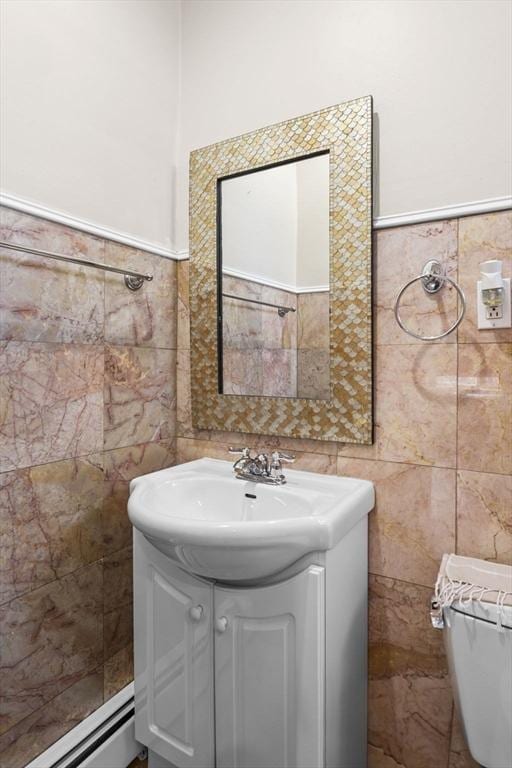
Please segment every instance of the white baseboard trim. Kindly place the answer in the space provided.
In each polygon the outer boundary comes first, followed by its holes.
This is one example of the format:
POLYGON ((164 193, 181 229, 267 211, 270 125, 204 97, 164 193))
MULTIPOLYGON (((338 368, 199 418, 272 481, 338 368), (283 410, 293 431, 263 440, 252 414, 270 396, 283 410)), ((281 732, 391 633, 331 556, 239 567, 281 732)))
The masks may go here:
MULTIPOLYGON (((148 242, 127 234, 118 232, 82 219, 65 214, 5 192, 0 193, 0 204, 10 208, 79 230, 106 239, 123 244, 176 261, 189 259, 189 251, 185 249, 171 249, 148 242)), ((404 226, 413 224, 494 212, 512 209, 512 196, 504 196, 495 198, 404 213, 374 217, 372 227, 376 230, 404 226)))
POLYGON ((452 205, 400 214, 382 216, 373 218, 373 229, 379 230, 380 229, 396 227, 418 223, 475 215, 512 209, 512 196, 506 196, 456 205, 452 205))
POLYGON ((29 763, 25 768, 50 768, 57 764, 62 768, 73 764, 83 750, 86 755, 80 763, 80 768, 126 768, 143 747, 135 738, 133 706, 134 708, 134 686, 132 682, 68 732, 46 750, 29 763), (92 746, 103 736, 101 744, 92 750, 92 746), (109 735, 110 730, 114 731, 109 735))
MULTIPOLYGON (((422 223, 496 212, 512 209, 512 195, 503 197, 495 198, 456 205, 452 205, 400 214, 373 217, 372 230, 378 230, 422 223)), ((190 257, 187 251, 181 251, 180 260, 190 257)))
POLYGON ((189 250, 187 249, 179 249, 172 252, 173 254, 172 259, 177 260, 175 261, 185 260, 189 259, 189 250))
POLYGON ((184 258, 182 251, 176 251, 154 243, 149 242, 126 233, 115 231, 101 225, 48 208, 42 205, 5 192, 0 192, 0 205, 50 221, 70 227, 98 237, 122 244, 172 260, 179 260, 184 258))
POLYGON ((225 275, 270 287, 274 288, 295 294, 323 292, 329 291, 329 285, 315 285, 307 287, 299 287, 294 285, 281 282, 253 273, 227 267, 223 267, 222 272, 225 275))

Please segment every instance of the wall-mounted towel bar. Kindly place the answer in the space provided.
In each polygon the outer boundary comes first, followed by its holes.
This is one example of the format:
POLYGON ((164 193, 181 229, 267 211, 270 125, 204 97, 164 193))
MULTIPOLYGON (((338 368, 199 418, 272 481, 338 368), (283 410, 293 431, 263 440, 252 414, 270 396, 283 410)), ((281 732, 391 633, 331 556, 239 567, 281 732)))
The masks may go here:
POLYGON ((239 301, 251 303, 269 307, 276 308, 280 317, 284 317, 287 313, 296 311, 296 309, 292 307, 287 307, 280 305, 249 298, 242 297, 226 293, 222 293, 223 297, 234 299, 239 301))
POLYGON ((46 257, 65 262, 68 262, 105 271, 124 275, 125 284, 129 290, 135 291, 140 289, 145 281, 153 281, 153 275, 149 274, 145 274, 100 263, 83 259, 80 259, 51 252, 13 244, 5 242, 0 242, 0 248, 5 248, 30 254, 46 257))

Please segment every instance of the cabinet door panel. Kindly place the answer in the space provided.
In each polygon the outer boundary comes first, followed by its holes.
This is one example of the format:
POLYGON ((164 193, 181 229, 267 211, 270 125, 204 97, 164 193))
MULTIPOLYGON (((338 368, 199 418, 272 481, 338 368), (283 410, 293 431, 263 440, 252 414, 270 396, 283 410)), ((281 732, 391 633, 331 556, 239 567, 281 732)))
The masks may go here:
POLYGON ((139 535, 135 537, 135 668, 136 736, 141 742, 180 768, 210 768, 214 765, 213 700, 213 645, 211 636, 212 588, 209 584, 186 574, 139 535))
POLYGON ((321 768, 324 764, 324 689, 325 685, 324 570, 317 566, 312 566, 301 574, 283 583, 262 588, 230 589, 215 587, 215 670, 216 746, 217 768, 321 768))

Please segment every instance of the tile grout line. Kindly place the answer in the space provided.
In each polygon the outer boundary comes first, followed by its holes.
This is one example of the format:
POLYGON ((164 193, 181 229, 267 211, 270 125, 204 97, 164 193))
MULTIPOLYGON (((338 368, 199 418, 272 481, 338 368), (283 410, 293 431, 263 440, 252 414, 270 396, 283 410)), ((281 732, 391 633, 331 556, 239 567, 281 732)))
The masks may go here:
POLYGON ((368 575, 375 578, 388 580, 402 584, 405 584, 432 591, 432 584, 427 585, 415 581, 399 578, 392 576, 377 573, 373 571, 369 570, 368 575))
POLYGON ((453 738, 454 725, 455 713, 455 707, 454 702, 452 697, 451 712, 449 729, 448 750, 446 768, 450 768, 453 738))
MULTIPOLYGON (((455 398, 456 396, 455 423, 455 475, 454 480, 455 484, 454 513, 454 552, 457 553, 458 549, 458 476, 459 454, 459 360, 460 328, 457 328, 456 365, 455 398)), ((451 714, 449 724, 449 730, 446 768, 450 768, 453 737, 454 721, 454 710, 453 691, 452 693, 451 714)), ((460 219, 457 219, 457 283, 460 284, 460 219)))
MULTIPOLYGON (((81 682, 88 677, 100 673, 102 676, 102 690, 101 697, 103 702, 104 670, 104 663, 102 663, 88 671, 81 677, 77 680, 64 688, 42 705, 25 716, 10 727, 0 735, 0 741, 14 729, 22 725, 25 721, 43 711, 47 706, 53 702, 60 696, 81 682)), ((2 750, 1 756, 6 750, 2 750)))
POLYGON ((50 586, 63 581, 69 577, 73 576, 86 569, 99 564, 103 565, 104 561, 132 547, 132 542, 113 551, 105 552, 99 557, 89 562, 81 564, 76 568, 41 584, 31 589, 26 590, 0 603, 0 610, 8 608, 15 601, 24 598, 50 586))
MULTIPOLYGON (((102 605, 101 621, 102 629, 101 658, 102 659, 101 668, 102 679, 101 698, 102 702, 106 701, 104 695, 105 687, 105 664, 106 660, 105 647, 105 570, 104 557, 101 560, 101 583, 102 605)), ((103 524, 100 526, 102 538, 103 536, 103 524)), ((103 495, 102 504, 102 508, 104 503, 104 497, 103 495)))
MULTIPOLYGON (((458 550, 458 481, 459 459, 459 327, 457 333, 456 362, 456 379, 455 384, 456 410, 455 414, 456 418, 455 429, 455 508, 454 531, 454 550, 456 554, 458 550)), ((457 282, 460 283, 460 275, 461 271, 460 264, 460 220, 457 218, 457 282)))
POLYGON ((83 454, 68 456, 37 464, 31 464, 4 470, 0 470, 0 476, 14 472, 29 471, 33 469, 63 462, 86 459, 90 457, 107 454, 120 450, 127 450, 131 448, 136 448, 147 445, 158 445, 172 442, 177 439, 177 436, 165 438, 157 440, 149 440, 131 444, 119 446, 114 448, 103 448, 83 454))
POLYGON ((49 340, 27 339, 5 338, 0 338, 0 343, 5 344, 16 344, 37 345, 44 346, 48 345, 61 346, 69 346, 77 348, 83 347, 87 348, 98 347, 105 347, 126 348, 155 350, 168 351, 178 351, 178 346, 163 346, 143 344, 123 343, 109 340, 104 337, 91 342, 71 340, 49 340))
MULTIPOLYGON (((103 301, 103 336, 104 340, 103 347, 103 377, 101 398, 102 398, 101 426, 102 432, 102 444, 104 449, 105 437, 105 393, 106 371, 106 345, 105 340, 106 318, 106 291, 105 272, 104 274, 103 301)), ((100 529, 101 544, 104 548, 104 519, 105 499, 105 485, 106 479, 105 462, 102 454, 102 492, 101 496, 100 529)), ((104 568, 102 563, 102 654, 103 670, 102 693, 102 701, 104 701, 104 689, 105 685, 104 674, 104 652, 105 620, 104 616, 105 608, 105 597, 104 568)), ((104 260, 106 255, 106 244, 103 238, 104 260)))
MULTIPOLYGON (((15 601, 24 598, 40 589, 47 587, 71 576, 86 568, 102 562, 106 559, 115 555, 131 546, 131 543, 112 551, 107 552, 103 550, 101 556, 89 562, 83 563, 77 567, 30 589, 24 590, 14 595, 8 599, 0 603, 0 608, 5 608, 15 601)), ((3 473, 5 475, 16 472, 27 472, 38 467, 72 461, 82 461, 87 458, 100 455, 103 459, 104 455, 117 450, 126 450, 143 446, 175 443, 177 438, 173 437, 162 441, 146 442, 103 451, 97 451, 80 456, 66 458, 40 465, 32 465, 7 471, 0 474, 0 479, 3 473)), ((102 474, 101 481, 102 492, 101 497, 101 513, 103 513, 104 504, 107 498, 105 494, 106 472, 103 462, 100 470, 102 474)), ((103 528, 101 525, 101 534, 103 537, 103 528)), ((125 481, 128 485, 130 480, 125 481)))
MULTIPOLYGON (((299 453, 314 456, 323 456, 364 462, 397 464, 409 467, 415 467, 429 469, 434 469, 469 472, 479 474, 492 475, 498 477, 507 477, 509 473, 503 472, 493 472, 461 467, 458 469, 456 465, 424 464, 395 459, 354 456, 310 450, 299 448, 294 449, 299 453)), ((221 445, 224 443, 217 440, 211 440, 207 437, 200 437, 177 434, 176 439, 200 442, 221 445)), ((291 440, 300 440, 305 438, 285 438, 291 440)), ((277 436, 268 435, 269 441, 277 436)), ((251 435, 254 433, 246 433, 251 435)))

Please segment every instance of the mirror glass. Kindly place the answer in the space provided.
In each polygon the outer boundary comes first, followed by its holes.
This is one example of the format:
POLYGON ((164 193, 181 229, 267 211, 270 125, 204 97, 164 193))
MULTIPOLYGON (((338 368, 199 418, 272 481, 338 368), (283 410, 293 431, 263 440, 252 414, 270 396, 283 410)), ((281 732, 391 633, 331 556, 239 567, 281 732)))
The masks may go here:
POLYGON ((318 399, 330 399, 329 320, 329 151, 218 179, 218 273, 219 390, 219 394, 318 399))

